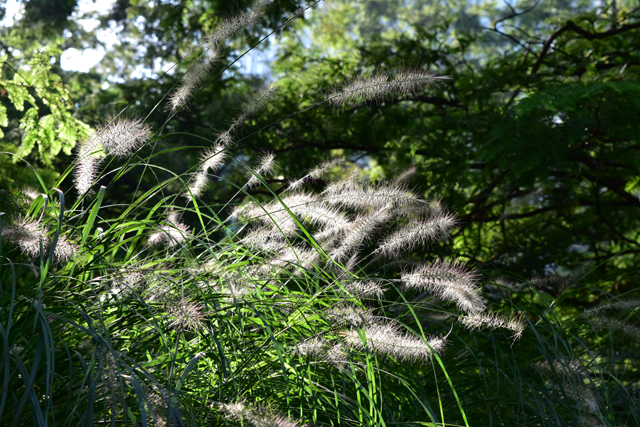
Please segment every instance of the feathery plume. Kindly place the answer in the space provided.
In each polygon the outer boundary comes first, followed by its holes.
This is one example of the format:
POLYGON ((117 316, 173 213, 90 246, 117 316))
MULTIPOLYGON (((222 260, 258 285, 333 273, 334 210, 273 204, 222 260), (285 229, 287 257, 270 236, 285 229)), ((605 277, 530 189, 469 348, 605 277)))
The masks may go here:
POLYGON ((412 166, 408 168, 408 169, 401 173, 392 180, 393 184, 397 185, 402 184, 409 180, 414 176, 416 175, 417 171, 416 166, 412 166))
POLYGON ((190 99, 195 90, 202 84, 208 73, 217 55, 214 49, 209 49, 210 53, 206 58, 200 59, 189 68, 182 78, 180 83, 176 89, 168 96, 169 110, 174 113, 184 106, 190 99))
POLYGON ((43 193, 40 193, 36 191, 36 190, 31 187, 25 187, 22 191, 23 194, 28 198, 32 200, 34 200, 39 196, 43 193))
POLYGON ((521 337, 526 327, 526 320, 522 314, 513 314, 509 316, 499 313, 471 313, 471 314, 460 316, 459 320, 462 325, 469 329, 481 329, 485 327, 491 329, 502 328, 510 330, 514 332, 513 338, 517 340, 521 337))
POLYGON ((534 364, 535 368, 536 368, 546 375, 551 375, 554 369, 557 374, 568 377, 571 376, 577 376, 581 378, 586 378, 590 375, 584 368, 580 360, 573 359, 565 360, 555 359, 552 361, 540 361, 534 364))
POLYGON ((223 412, 229 417, 233 419, 238 419, 248 410, 246 406, 243 401, 238 401, 240 402, 225 404, 218 404, 219 409, 223 412))
POLYGON ((164 427, 167 425, 168 415, 168 410, 170 399, 169 393, 165 390, 157 386, 158 392, 153 388, 147 386, 143 386, 143 390, 151 408, 151 413, 149 414, 149 418, 154 418, 156 427, 164 427))
MULTIPOLYGON (((202 84, 214 61, 221 43, 236 34, 244 28, 248 28, 254 25, 261 17, 268 3, 266 0, 258 0, 247 10, 230 17, 219 22, 214 33, 204 36, 201 44, 207 55, 207 57, 194 65, 184 76, 180 85, 169 97, 169 107, 171 112, 175 112, 187 103, 196 89, 202 84)), ((221 134, 217 142, 227 145, 231 142, 232 131, 225 135, 221 134)), ((249 106, 256 106, 255 102, 249 106)), ((240 121, 246 120, 246 117, 240 121)))
POLYGON ((574 400, 578 406, 594 414, 600 413, 601 400, 599 396, 595 393, 593 388, 585 384, 585 380, 591 381, 589 377, 589 373, 585 370, 579 360, 556 360, 550 361, 540 361, 533 366, 544 376, 549 378, 553 377, 552 381, 560 385, 564 391, 574 400), (559 378, 560 382, 556 382, 559 378))
POLYGON ((530 279, 530 283, 539 288, 553 294, 562 292, 573 285, 576 282, 582 278, 585 274, 593 265, 591 262, 586 262, 566 276, 558 276, 557 274, 553 274, 546 276, 538 276, 530 279))
POLYGON ((17 246, 21 252, 32 258, 36 258, 40 257, 41 251, 41 242, 45 249, 49 244, 49 238, 41 222, 28 220, 29 219, 18 218, 13 224, 3 225, 1 237, 17 246))
POLYGON ((326 226, 321 230, 313 234, 313 238, 317 241, 323 241, 327 244, 331 245, 330 244, 337 239, 342 238, 347 234, 348 230, 354 228, 354 222, 349 221, 345 223, 331 224, 326 226))
POLYGON ((399 327, 395 324, 373 324, 375 325, 365 326, 361 329, 364 335, 364 342, 357 329, 352 329, 338 333, 344 338, 346 345, 354 349, 363 350, 366 348, 382 356, 387 356, 402 361, 419 361, 425 363, 429 361, 432 356, 434 351, 439 352, 444 349, 446 342, 444 338, 438 337, 431 337, 427 339, 428 345, 420 339, 414 336, 399 331, 399 327))
POLYGON ((269 226, 278 226, 274 230, 279 232, 278 228, 283 231, 286 235, 294 235, 298 230, 298 226, 291 214, 286 210, 283 204, 301 221, 320 226, 334 228, 338 227, 346 229, 352 224, 347 216, 336 208, 326 205, 315 196, 302 193, 298 193, 283 198, 281 204, 278 200, 267 205, 259 206, 250 203, 235 209, 232 213, 231 217, 235 218, 242 217, 259 221, 269 226))
POLYGON ((214 47, 228 39, 231 38, 244 28, 248 28, 256 24, 263 14, 265 9, 269 2, 266 0, 256 0, 248 10, 237 14, 226 19, 221 20, 217 26, 215 32, 204 37, 204 44, 214 47))
MULTIPOLYGON (((284 204, 289 208, 289 210, 302 219, 307 221, 312 224, 317 225, 336 227, 345 227, 351 224, 347 216, 337 209, 326 205, 315 196, 303 193, 299 193, 290 195, 282 199, 284 204)), ((280 203, 275 203, 270 206, 284 211, 284 209, 280 203)))
POLYGON ((245 280, 241 281, 229 281, 226 285, 223 290, 223 294, 228 296, 230 302, 235 302, 240 300, 246 295, 252 293, 256 289, 254 284, 249 282, 245 280))
POLYGON ((348 355, 344 347, 341 343, 335 344, 331 343, 320 337, 315 337, 297 344, 293 351, 301 356, 311 356, 328 363, 338 368, 339 370, 344 371, 349 363, 348 355))
POLYGON ((522 194, 522 195, 512 200, 510 204, 507 208, 501 215, 499 219, 503 220, 511 218, 513 215, 517 214, 520 209, 525 206, 532 203, 535 198, 543 193, 544 187, 540 186, 522 194))
POLYGON ((425 264, 418 267, 409 273, 402 273, 401 280, 405 288, 433 292, 446 301, 455 302, 458 308, 469 313, 476 313, 485 310, 485 304, 480 295, 480 290, 477 284, 477 275, 467 270, 461 265, 456 262, 447 262, 437 261, 431 264, 425 264))
POLYGON ((58 264, 65 264, 71 260, 79 251, 79 246, 69 240, 65 235, 60 235, 56 244, 53 256, 53 261, 58 264))
POLYGON ((258 160, 257 164, 254 169, 254 173, 248 172, 249 179, 246 185, 246 188, 250 188, 260 183, 258 176, 267 176, 271 174, 275 166, 275 156, 271 153, 264 153, 258 160))
POLYGON ((346 282, 342 284, 342 288, 346 292, 357 297, 362 298, 379 298, 383 297, 385 292, 387 288, 382 285, 380 281, 373 280, 363 281, 356 280, 354 281, 346 282))
POLYGON ((254 427, 303 427, 299 423, 281 415, 273 411, 269 408, 265 406, 259 406, 251 407, 242 401, 237 403, 227 404, 219 404, 218 407, 229 419, 246 422, 254 427))
POLYGON ((150 234, 147 240, 147 244, 150 246, 161 245, 172 247, 186 240, 189 235, 188 226, 179 221, 178 213, 174 212, 170 212, 167 216, 166 222, 159 227, 160 231, 150 234))
POLYGON ((208 175, 209 171, 215 172, 221 167, 227 155, 223 147, 218 145, 205 151, 201 159, 202 163, 198 172, 194 176, 189 186, 189 190, 183 195, 188 198, 190 198, 192 194, 195 197, 200 197, 208 184, 208 175))
POLYGON ((74 169, 74 185, 79 196, 81 196, 90 192, 92 186, 95 181, 98 174, 99 166, 102 161, 101 152, 101 148, 92 140, 83 142, 78 146, 77 157, 77 163, 74 169))
POLYGON ((94 140, 93 145, 97 146, 101 145, 107 155, 112 155, 118 158, 126 158, 137 151, 143 145, 147 142, 151 135, 150 127, 139 118, 117 118, 97 130, 93 138, 94 140))
POLYGON ((590 416, 586 417, 580 417, 580 421, 583 426, 586 427, 604 427, 604 426, 597 418, 590 416))
POLYGON ((319 179, 328 171, 335 166, 341 164, 345 161, 343 157, 336 157, 328 160, 324 162, 312 170, 306 175, 299 179, 291 182, 285 191, 291 191, 297 189, 307 182, 314 179, 319 179))
POLYGON ((258 212, 259 207, 253 202, 249 202, 244 204, 240 204, 234 207, 231 211, 229 215, 229 219, 237 222, 242 219, 246 219, 250 220, 260 215, 258 212))
POLYGON ((120 295, 125 296, 131 293, 136 288, 138 288, 145 283, 145 271, 141 270, 137 271, 129 268, 121 270, 120 272, 116 273, 111 281, 111 292, 115 295, 120 295))
POLYGON ((370 215, 358 217, 354 222, 355 225, 353 229, 347 233, 341 245, 330 253, 331 257, 338 262, 345 259, 356 251, 367 241, 371 239, 376 230, 390 218, 390 215, 387 208, 383 208, 370 215))
POLYGON ((101 386, 103 395, 109 407, 113 410, 118 402, 122 400, 123 396, 120 392, 121 388, 121 376, 118 365, 113 355, 106 349, 101 352, 99 359, 99 365, 102 371, 101 386))
POLYGON ((205 317, 204 311, 201 304, 182 298, 178 303, 170 306, 169 309, 169 315, 173 318, 169 326, 182 330, 189 330, 193 331, 201 329, 203 325, 202 321, 205 317))
POLYGON ((250 230, 239 242, 245 246, 262 250, 266 252, 275 253, 281 252, 283 250, 287 247, 287 243, 281 233, 274 233, 271 229, 265 228, 250 230))
POLYGON ((603 314, 611 314, 633 310, 637 309, 640 305, 640 299, 630 299, 626 300, 618 300, 608 301, 591 308, 584 311, 583 315, 586 317, 594 317, 603 314))
POLYGON ((413 69, 407 68, 402 68, 394 74, 392 82, 393 87, 392 91, 406 96, 414 96, 428 86, 433 85, 440 85, 441 81, 451 79, 447 76, 440 76, 434 73, 434 72, 422 70, 418 68, 413 69))
POLYGON ((375 318, 370 312, 357 307, 348 305, 344 306, 340 306, 332 309, 327 313, 329 322, 336 325, 361 327, 368 324, 372 324, 375 318))
POLYGON ((321 357, 325 352, 327 344, 323 338, 319 337, 315 337, 296 344, 294 351, 297 354, 301 356, 312 356, 321 357))
MULTIPOLYGON (((17 246, 22 253, 34 259, 40 258, 41 254, 47 256, 50 251, 51 239, 47 233, 47 231, 40 221, 34 221, 22 218, 18 218, 13 224, 9 224, 2 227, 2 238, 17 246), (41 242, 44 252, 41 251, 41 242)), ((66 264, 79 250, 77 245, 69 240, 65 235, 60 235, 58 239, 52 260, 57 264, 66 264)))
POLYGON ((278 255, 267 262, 263 267, 270 269, 274 268, 283 269, 290 267, 296 267, 308 270, 312 268, 320 259, 319 253, 315 250, 308 250, 300 246, 291 246, 287 245, 278 255))
POLYGON ((424 220, 414 220, 383 240, 376 250, 375 253, 381 253, 387 256, 396 256, 406 250, 411 250, 418 245, 422 246, 446 238, 450 229, 456 226, 456 220, 454 216, 449 214, 440 214, 424 220))
POLYGON ((245 101, 238 116, 232 121, 230 127, 217 135, 216 142, 224 146, 230 145, 240 129, 243 127, 245 122, 265 107, 268 100, 272 98, 275 93, 277 88, 275 84, 270 84, 259 91, 257 95, 249 98, 245 101))
POLYGON ((429 218, 434 218, 449 215, 438 199, 430 201, 425 200, 420 203, 399 205, 394 212, 398 217, 403 217, 417 219, 428 217, 429 218))
POLYGON ((407 190, 401 185, 385 185, 381 184, 376 186, 366 185, 356 181, 353 177, 330 184, 322 193, 325 203, 356 209, 379 209, 390 205, 395 207, 408 205, 413 206, 425 206, 426 202, 420 199, 412 192, 407 190))
POLYGON ((618 331, 626 335, 635 339, 640 339, 640 327, 627 321, 613 318, 605 316, 599 316, 597 317, 590 318, 589 322, 595 327, 600 328, 618 331))
POLYGON ((398 70, 394 75, 381 72, 376 72, 369 77, 360 76, 345 85, 340 89, 334 89, 325 97, 325 101, 337 109, 344 107, 356 107, 361 104, 369 102, 380 102, 392 96, 414 96, 428 86, 436 84, 449 77, 439 76, 432 72, 418 69, 405 69, 398 70))

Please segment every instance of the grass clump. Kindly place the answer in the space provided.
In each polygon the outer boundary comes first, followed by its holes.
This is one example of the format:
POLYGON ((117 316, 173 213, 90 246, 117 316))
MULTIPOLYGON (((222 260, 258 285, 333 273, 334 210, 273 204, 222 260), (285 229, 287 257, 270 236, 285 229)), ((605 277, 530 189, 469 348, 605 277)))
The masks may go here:
MULTIPOLYGON (((117 181, 155 172, 155 142, 172 136, 150 128, 143 119, 116 117, 80 146, 75 164, 60 178, 62 188, 72 174, 78 199, 67 205, 64 191, 47 188, 25 207, 24 217, 2 220, 0 278, 2 287, 0 425, 241 425, 264 426, 328 425, 613 425, 637 423, 636 301, 613 301, 572 318, 563 317, 528 281, 487 292, 478 273, 458 260, 419 256, 447 238, 457 219, 436 202, 425 200, 400 179, 372 184, 357 164, 335 157, 288 184, 269 185, 267 180, 277 166, 277 157, 267 152, 251 168, 231 150, 242 141, 243 122, 275 94, 271 85, 247 103, 228 131, 219 132, 194 170, 177 172, 136 196, 127 207, 109 205, 110 189, 117 181), (239 206, 207 204, 205 189, 227 161, 246 167, 246 181, 230 183, 249 201, 239 206)), ((343 107, 381 100, 391 92, 412 96, 443 79, 430 72, 416 69, 356 78, 317 103, 343 107)), ((188 74, 167 101, 168 121, 187 103, 212 67, 208 62, 188 74)), ((222 38, 253 22, 261 3, 221 25, 220 32, 205 38, 204 52, 219 47, 222 38)), ((198 60, 211 61, 211 52, 198 60)))

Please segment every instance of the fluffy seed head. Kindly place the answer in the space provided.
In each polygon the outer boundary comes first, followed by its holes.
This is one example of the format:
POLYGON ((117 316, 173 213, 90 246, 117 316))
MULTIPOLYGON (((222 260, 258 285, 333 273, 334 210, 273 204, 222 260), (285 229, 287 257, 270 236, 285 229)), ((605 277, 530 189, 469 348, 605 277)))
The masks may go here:
POLYGON ((39 196, 42 194, 40 193, 31 187, 25 187, 22 191, 23 194, 27 197, 32 200, 34 200, 39 196))
POLYGON ((414 206, 426 206, 426 201, 419 199, 413 192, 406 190, 403 186, 394 184, 388 185, 382 184, 375 186, 363 184, 352 179, 348 179, 330 184, 322 194, 324 202, 333 205, 338 205, 343 207, 361 210, 372 209, 379 209, 388 206, 398 207, 407 205, 414 206))
POLYGON ((348 354, 341 343, 335 344, 331 343, 320 337, 315 337, 297 344, 295 350, 293 351, 301 356, 312 356, 320 360, 330 364, 336 367, 342 371, 344 371, 349 363, 348 354))
POLYGON ((434 352, 439 352, 444 349, 446 342, 444 338, 438 337, 431 337, 426 340, 427 344, 419 338, 400 331, 398 326, 394 324, 375 324, 361 328, 365 339, 360 336, 357 329, 352 329, 345 331, 339 333, 344 339, 346 345, 354 349, 363 350, 366 348, 382 356, 387 356, 402 361, 419 361, 425 363, 429 361, 434 352))
POLYGON ((578 406, 594 414, 600 413, 601 399, 594 391, 593 387, 585 383, 585 380, 590 380, 590 376, 579 360, 562 360, 557 359, 550 361, 543 361, 537 362, 534 366, 544 377, 550 378, 552 382, 561 387, 565 393, 573 399, 578 406))
POLYGON ((343 163, 345 161, 343 157, 336 157, 330 159, 316 167, 303 177, 295 181, 291 181, 286 191, 296 190, 308 181, 316 179, 320 179, 323 175, 333 167, 343 163))
POLYGON ((640 305, 640 299, 630 299, 626 300, 619 300, 609 301, 598 305, 594 307, 584 311, 583 315, 586 317, 595 317, 601 315, 609 315, 617 313, 624 312, 637 309, 640 305))
POLYGON ((526 321, 523 315, 519 314, 513 314, 508 316, 498 313, 472 313, 458 318, 462 325, 472 330, 477 329, 487 328, 491 329, 502 328, 510 330, 514 332, 513 338, 516 340, 521 337, 526 327, 526 321))
POLYGON ((169 110, 174 113, 185 105, 190 99, 195 90, 200 86, 206 77, 216 56, 216 52, 212 50, 208 58, 202 59, 192 65, 190 69, 186 72, 177 88, 168 96, 169 110))
POLYGON ((141 284, 145 283, 145 271, 143 270, 138 271, 129 269, 116 273, 111 282, 111 290, 113 294, 125 296, 129 294, 134 289, 140 287, 141 284))
POLYGON ((310 270, 320 260, 320 256, 318 252, 314 250, 308 250, 300 246, 291 246, 287 245, 278 255, 267 262, 264 266, 269 269, 276 269, 280 270, 292 267, 299 269, 310 270))
MULTIPOLYGON (((349 226, 350 222, 347 216, 336 208, 328 206, 319 200, 315 196, 303 193, 298 193, 283 198, 283 202, 297 217, 310 223, 316 225, 335 227, 344 227, 349 226)), ((275 203, 272 205, 274 209, 284 210, 281 204, 275 203)))
POLYGON ((327 205, 317 199, 315 196, 303 193, 297 193, 283 198, 281 203, 277 201, 265 205, 259 206, 252 204, 247 204, 234 210, 232 217, 237 218, 241 216, 246 218, 260 221, 270 227, 276 226, 276 232, 281 230, 287 235, 292 235, 296 233, 299 227, 294 219, 291 215, 285 208, 283 204, 296 216, 299 221, 321 226, 323 228, 334 228, 338 227, 346 229, 351 223, 346 215, 335 208, 327 205))
POLYGON ((222 166, 227 155, 223 147, 219 145, 205 151, 201 159, 202 163, 199 171, 195 173, 189 186, 189 191, 185 192, 184 196, 188 198, 192 195, 195 197, 200 197, 208 184, 208 175, 209 171, 215 172, 222 166))
POLYGON ((77 163, 74 169, 74 185, 79 196, 81 196, 90 192, 91 188, 95 181, 99 170, 99 166, 102 161, 102 159, 91 153, 91 150, 86 147, 83 149, 81 145, 78 155, 77 163))
POLYGON ((210 46, 216 46, 228 39, 234 37, 241 29, 252 27, 263 15, 265 9, 268 4, 268 0, 258 0, 253 3, 252 7, 248 10, 227 18, 220 21, 216 28, 215 32, 204 37, 204 43, 210 46))
POLYGON ((267 176, 271 174, 275 166, 275 155, 268 153, 264 153, 259 159, 256 166, 254 168, 254 173, 249 173, 249 179, 246 185, 247 188, 250 188, 260 183, 258 176, 267 176))
POLYGON ((347 305, 331 309, 328 313, 328 320, 333 324, 344 326, 351 326, 360 327, 368 324, 372 324, 375 318, 371 312, 364 310, 360 308, 347 305))
POLYGON ((147 142, 151 135, 150 127, 138 118, 119 118, 113 120, 96 131, 94 136, 95 144, 101 144, 107 155, 112 155, 118 158, 126 158, 137 151, 143 145, 147 142))
POLYGON ((220 404, 219 409, 223 412, 229 417, 233 419, 239 419, 247 410, 247 408, 243 401, 233 403, 225 404, 220 404))
POLYGON ((448 76, 440 76, 433 72, 417 69, 411 69, 405 68, 397 71, 393 77, 392 83, 393 87, 392 91, 405 96, 414 96, 428 86, 435 86, 440 85, 442 81, 450 79, 448 76))
POLYGON ((170 247, 172 247, 186 240, 190 236, 190 232, 188 230, 188 226, 180 222, 176 212, 171 212, 167 215, 167 219, 165 223, 159 227, 160 231, 150 234, 147 240, 147 244, 151 246, 160 245, 164 245, 170 247))
MULTIPOLYGON (((50 246, 52 242, 41 222, 19 218, 12 224, 2 226, 2 238, 17 246, 20 251, 30 257, 35 259, 40 257, 42 253, 41 248, 41 243, 46 257, 50 251, 50 246)), ((66 264, 72 257, 78 253, 79 249, 77 245, 69 240, 65 235, 59 235, 52 261, 58 264, 66 264)))
POLYGON ((381 253, 387 256, 397 256, 402 252, 406 250, 411 250, 418 245, 423 246, 427 244, 441 240, 447 237, 450 229, 456 226, 456 220, 454 216, 449 214, 441 214, 425 220, 414 220, 391 235, 384 239, 376 250, 377 253, 381 253))
POLYGON ((553 293, 559 293, 572 286, 586 274, 592 267, 592 263, 588 262, 583 264, 578 268, 570 273, 569 275, 561 276, 554 274, 543 276, 537 276, 530 279, 530 283, 537 287, 553 293))
POLYGON ((384 208, 368 216, 361 216, 354 221, 355 226, 347 233, 341 245, 330 253, 331 257, 337 261, 342 261, 351 255, 361 247, 364 243, 372 238, 375 231, 381 227, 390 217, 388 209, 384 208))
POLYGON ((36 258, 40 257, 41 251, 41 240, 45 251, 49 244, 49 238, 44 228, 40 222, 19 218, 12 224, 2 226, 2 238, 17 246, 21 252, 32 258, 36 258))
POLYGON ((203 324, 202 322, 205 317, 203 306, 199 304, 183 298, 176 304, 170 306, 169 311, 170 316, 173 318, 170 325, 176 329, 187 330, 198 330, 202 328, 203 324))
POLYGON ((342 288, 346 292, 350 294, 359 298, 379 298, 383 297, 385 292, 386 288, 380 281, 373 280, 369 280, 365 281, 356 280, 354 281, 346 282, 342 284, 342 288))
POLYGON ((247 233, 240 241, 240 243, 246 246, 261 250, 266 252, 277 253, 281 252, 287 247, 287 243, 280 232, 275 232, 275 234, 271 228, 261 228, 259 229, 255 229, 247 233))
POLYGON ((412 166, 397 176, 393 179, 393 183, 397 185, 404 183, 409 180, 414 176, 416 175, 417 171, 416 167, 412 166))
POLYGON ((241 420, 245 423, 247 423, 253 427, 303 427, 298 423, 273 411, 269 408, 265 406, 251 406, 242 401, 237 403, 223 404, 218 405, 219 409, 229 418, 233 420, 241 420))
POLYGON ((54 252, 53 261, 59 264, 65 264, 71 260, 79 251, 79 247, 74 243, 68 240, 67 236, 60 235, 56 244, 54 252))
POLYGON ((598 328, 607 329, 620 332, 632 338, 636 339, 640 339, 640 327, 628 321, 622 320, 616 318, 605 316, 598 316, 589 319, 589 322, 598 328))
POLYGON ((276 84, 270 84, 257 92, 254 96, 249 97, 243 104, 239 114, 231 123, 228 129, 217 134, 216 142, 223 146, 228 146, 233 142, 234 138, 243 127, 246 121, 252 117, 266 106, 269 99, 273 97, 276 92, 276 84))
POLYGON ((486 305, 481 297, 479 288, 477 284, 477 276, 473 273, 467 270, 461 265, 455 262, 445 262, 437 261, 431 264, 425 264, 416 268, 412 272, 401 274, 401 280, 405 288, 423 291, 428 291, 434 293, 446 301, 455 302, 458 308, 469 313, 475 313, 484 311, 486 305))
POLYGON ((356 107, 361 104, 369 102, 380 102, 392 96, 414 96, 427 87, 436 84, 449 77, 439 76, 432 72, 418 69, 400 69, 393 75, 381 72, 377 72, 369 77, 359 76, 339 89, 335 89, 328 94, 324 99, 335 108, 350 107, 356 107))

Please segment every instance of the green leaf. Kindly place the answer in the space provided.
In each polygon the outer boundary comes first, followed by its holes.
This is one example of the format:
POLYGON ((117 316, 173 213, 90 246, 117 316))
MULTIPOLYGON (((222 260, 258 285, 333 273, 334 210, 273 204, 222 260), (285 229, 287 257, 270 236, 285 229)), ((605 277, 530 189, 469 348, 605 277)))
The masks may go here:
POLYGON ((0 126, 5 127, 9 126, 8 125, 7 109, 6 108, 4 105, 0 104, 0 126))

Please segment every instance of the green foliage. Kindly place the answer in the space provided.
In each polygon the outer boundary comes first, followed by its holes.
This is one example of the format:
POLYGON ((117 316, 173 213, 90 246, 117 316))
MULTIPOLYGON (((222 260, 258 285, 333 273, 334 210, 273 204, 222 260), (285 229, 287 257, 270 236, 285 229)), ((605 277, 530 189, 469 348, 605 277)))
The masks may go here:
MULTIPOLYGON (((117 10, 129 33, 153 34, 146 56, 166 41, 168 61, 190 51, 173 78, 164 74, 157 82, 130 80, 89 96, 96 75, 70 77, 70 86, 84 95, 83 113, 97 122, 112 105, 125 115, 99 128, 51 183, 35 173, 45 192, 18 207, 25 216, 2 219, 0 233, 0 340, 0 425, 268 425, 292 425, 287 419, 327 426, 396 425, 615 426, 640 424, 639 326, 636 276, 637 214, 637 84, 634 66, 636 12, 622 5, 590 11, 590 4, 548 3, 521 14, 489 4, 422 2, 336 2, 310 17, 310 28, 294 20, 295 30, 324 33, 310 41, 285 32, 273 67, 280 91, 263 105, 255 101, 261 79, 234 74, 233 61, 264 27, 243 29, 238 44, 210 46, 203 36, 213 23, 196 19, 226 8, 199 9, 210 4, 178 1, 176 7, 119 1, 117 10), (412 64, 428 63, 453 78, 437 88, 375 92, 412 64), (191 65, 204 63, 207 79, 193 79, 187 106, 170 109, 166 97, 188 80, 191 65), (331 109, 327 97, 356 76, 353 99, 378 101, 331 109), (447 220, 443 205, 459 213, 460 226, 449 242, 435 225, 447 220), (478 268, 482 280, 460 267, 435 261, 460 254, 478 268), (267 148, 278 154, 279 169, 264 161, 250 168, 254 154, 267 148), (307 173, 330 153, 348 158, 312 174, 307 173), (401 234, 416 236, 426 223, 435 234, 406 244, 401 234), (292 194, 288 181, 304 179, 305 194, 292 194), (218 63, 192 57, 219 48, 218 63), (412 164, 418 173, 395 180, 399 172, 412 164), (132 27, 138 12, 146 16, 144 30, 132 27), (237 130, 230 141, 217 140, 231 125, 237 130), (462 302, 486 300, 466 313, 462 302), (492 34, 482 30, 488 17, 495 20, 492 34), (377 69, 389 78, 368 84, 377 69), (225 165, 211 161, 221 151, 228 157, 225 165), (584 13, 580 19, 566 13, 574 5, 584 13), (394 197, 421 201, 406 207, 394 197), (405 251, 379 250, 382 242, 405 251), (421 348, 420 358, 404 347, 421 348), (130 118, 135 108, 145 120, 130 118), (408 192, 400 181, 424 195, 408 192)), ((19 123, 26 114, 7 102, 8 123, 19 123)), ((25 97, 28 108, 45 104, 32 86, 25 97)), ((123 64, 134 63, 138 55, 123 49, 123 64)), ((267 17, 281 23, 288 6, 267 17)), ((61 126, 51 112, 48 134, 61 126)))
POLYGON ((58 49, 48 47, 25 58, 9 58, 5 56, 0 59, 0 66, 3 72, 0 82, 3 95, 10 102, 4 103, 0 109, 0 126, 5 127, 10 126, 8 113, 13 117, 23 114, 18 120, 20 130, 13 135, 6 135, 0 130, 5 149, 14 145, 16 154, 21 157, 28 157, 37 148, 36 158, 45 165, 51 165, 52 160, 62 152, 69 156, 78 141, 89 136, 90 128, 72 115, 68 89, 63 84, 59 76, 51 72, 50 58, 60 53, 58 49), (8 112, 7 106, 13 111, 8 112))
POLYGON ((377 105, 354 108, 336 119, 330 110, 314 109, 266 131, 246 143, 257 150, 267 146, 284 156, 289 175, 299 175, 310 164, 334 150, 375 165, 379 178, 389 177, 413 164, 418 171, 414 184, 428 182, 424 196, 441 199, 463 219, 454 247, 482 266, 505 268, 529 278, 553 270, 575 270, 587 262, 601 263, 621 253, 595 273, 599 278, 611 280, 610 286, 634 289, 638 248, 638 198, 633 189, 637 174, 638 69, 636 65, 638 12, 631 4, 618 2, 595 10, 590 3, 545 2, 536 5, 525 2, 504 9, 493 3, 448 2, 446 6, 427 0, 410 4, 335 1, 316 11, 302 27, 310 37, 304 40, 292 37, 281 43, 273 70, 288 94, 276 108, 282 112, 305 107, 305 99, 296 98, 298 93, 321 95, 324 89, 347 77, 397 69, 398 64, 430 64, 440 73, 453 78, 442 83, 442 91, 426 91, 415 97, 390 99, 377 105), (350 15, 361 18, 347 21, 345 11, 350 15))
POLYGON ((9 213, 13 212, 16 199, 24 196, 18 192, 31 188, 42 186, 24 161, 32 163, 47 186, 53 184, 60 175, 55 166, 61 164, 61 155, 70 156, 77 143, 90 135, 90 127, 74 116, 68 88, 64 85, 60 76, 52 72, 50 58, 60 54, 59 48, 48 46, 32 53, 0 57, 0 100, 0 152, 0 167, 4 173, 0 176, 0 209, 9 213))

